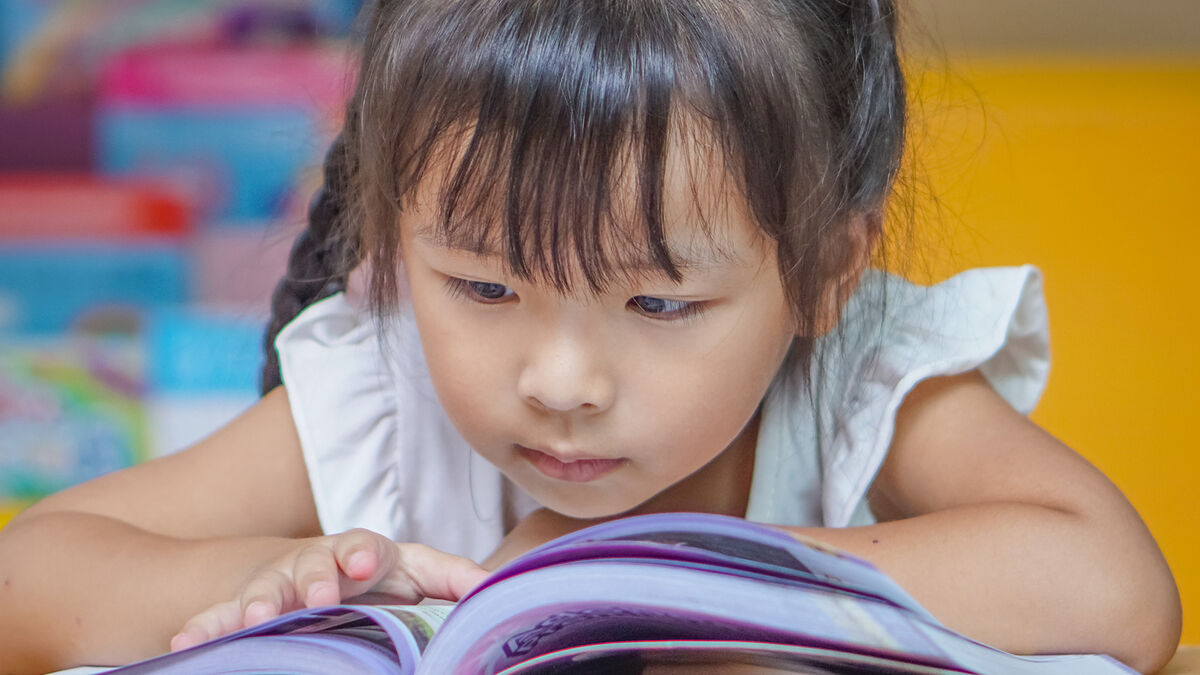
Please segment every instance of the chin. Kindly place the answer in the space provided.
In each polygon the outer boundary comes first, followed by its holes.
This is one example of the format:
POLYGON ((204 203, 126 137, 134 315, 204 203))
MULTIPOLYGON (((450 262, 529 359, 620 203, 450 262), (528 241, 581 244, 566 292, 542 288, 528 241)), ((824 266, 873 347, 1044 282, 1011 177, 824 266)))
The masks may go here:
POLYGON ((610 501, 601 503, 584 501, 577 499, 561 499, 547 498, 546 500, 537 499, 544 507, 569 518, 584 520, 610 519, 630 515, 645 504, 645 500, 637 502, 621 503, 615 503, 610 501))
POLYGON ((569 518, 584 520, 590 520, 610 518, 619 516, 630 509, 618 508, 606 505, 582 504, 577 501, 546 500, 541 502, 545 507, 553 511, 569 518))

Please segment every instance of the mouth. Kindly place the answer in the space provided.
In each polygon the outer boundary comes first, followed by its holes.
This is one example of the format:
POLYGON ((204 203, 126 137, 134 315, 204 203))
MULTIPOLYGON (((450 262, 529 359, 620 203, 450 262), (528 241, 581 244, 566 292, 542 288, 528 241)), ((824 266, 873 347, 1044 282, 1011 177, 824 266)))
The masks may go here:
POLYGON ((584 483, 596 480, 616 470, 626 463, 626 459, 583 458, 572 460, 562 459, 551 454, 523 446, 516 445, 518 452, 540 472, 548 477, 568 482, 584 483))

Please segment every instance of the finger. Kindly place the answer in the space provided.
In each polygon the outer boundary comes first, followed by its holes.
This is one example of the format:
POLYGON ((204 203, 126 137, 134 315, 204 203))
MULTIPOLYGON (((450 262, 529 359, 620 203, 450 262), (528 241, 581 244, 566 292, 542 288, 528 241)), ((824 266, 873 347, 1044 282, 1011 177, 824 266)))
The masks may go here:
POLYGON ((340 570, 350 580, 364 583, 359 592, 368 588, 394 568, 397 556, 394 542, 380 534, 360 528, 348 531, 334 537, 333 546, 340 570))
POLYGON ((171 651, 178 651, 189 648, 243 628, 240 601, 227 601, 213 606, 189 620, 175 637, 171 638, 170 647, 171 651))
POLYGON ((420 544, 400 544, 396 547, 400 557, 398 565, 405 571, 421 594, 425 597, 451 601, 457 601, 481 583, 489 575, 488 571, 469 559, 440 551, 431 547, 420 544))
POLYGON ((242 620, 246 627, 257 625, 278 616, 283 612, 299 608, 299 604, 294 580, 289 576, 277 570, 268 570, 253 578, 246 586, 241 595, 240 603, 243 614, 242 620))
POLYGON ((315 607, 336 604, 341 601, 342 597, 338 575, 339 571, 337 562, 331 549, 324 545, 306 547, 296 556, 291 577, 296 581, 297 599, 306 607, 315 607))

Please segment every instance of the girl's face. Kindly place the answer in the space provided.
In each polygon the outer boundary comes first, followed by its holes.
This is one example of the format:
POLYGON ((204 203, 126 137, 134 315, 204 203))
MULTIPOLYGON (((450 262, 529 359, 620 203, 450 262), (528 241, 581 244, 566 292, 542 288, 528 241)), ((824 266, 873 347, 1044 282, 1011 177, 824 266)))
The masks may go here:
POLYGON ((413 308, 435 389, 448 415, 469 444, 546 507, 571 517, 598 518, 638 510, 702 510, 744 515, 752 472, 759 404, 784 359, 794 331, 772 247, 764 241, 733 184, 712 171, 690 169, 677 162, 667 170, 667 238, 684 278, 677 283, 651 264, 596 294, 583 287, 566 294, 547 284, 522 280, 507 271, 502 255, 476 253, 448 246, 437 234, 439 184, 427 180, 401 218, 403 259, 413 308))

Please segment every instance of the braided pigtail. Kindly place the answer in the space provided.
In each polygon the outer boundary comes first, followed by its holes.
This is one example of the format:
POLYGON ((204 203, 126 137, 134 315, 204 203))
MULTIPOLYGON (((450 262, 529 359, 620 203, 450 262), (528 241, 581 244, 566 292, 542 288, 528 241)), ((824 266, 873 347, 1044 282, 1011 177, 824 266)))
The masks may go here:
POLYGON ((310 206, 307 228, 296 240, 290 253, 287 270, 273 292, 270 319, 264 338, 264 365, 261 373, 260 390, 263 395, 281 384, 280 368, 274 342, 280 331, 307 306, 344 289, 347 274, 356 248, 342 226, 348 209, 349 184, 354 166, 348 138, 350 123, 334 142, 325 159, 323 185, 310 206))

